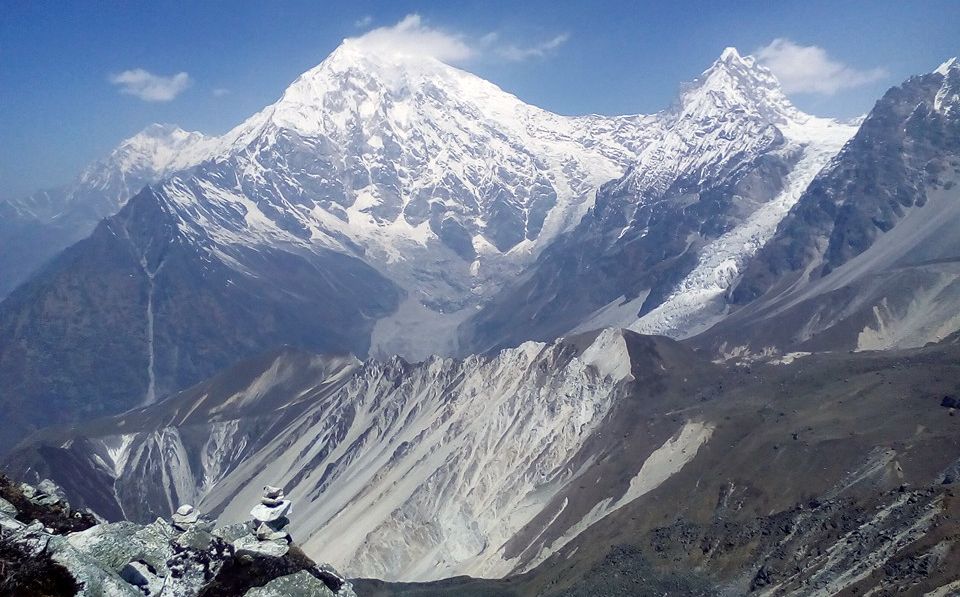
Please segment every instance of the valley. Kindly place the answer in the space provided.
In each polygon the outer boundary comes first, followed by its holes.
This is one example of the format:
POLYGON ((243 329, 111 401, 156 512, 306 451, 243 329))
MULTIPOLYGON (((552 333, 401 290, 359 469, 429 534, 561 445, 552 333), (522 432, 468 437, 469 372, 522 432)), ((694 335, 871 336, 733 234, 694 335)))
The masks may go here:
MULTIPOLYGON (((416 13, 377 27, 381 14, 314 21, 310 9, 299 38, 275 37, 268 48, 234 28, 232 61, 163 76, 138 67, 101 76, 117 97, 77 94, 117 120, 106 123, 81 100, 54 115, 55 92, 10 112, 40 110, 36 137, 8 117, 26 159, 43 143, 45 165, 95 146, 74 134, 51 145, 50 122, 95 117, 102 154, 68 182, 0 202, 0 594, 279 597, 733 595, 946 597, 960 593, 960 64, 930 49, 940 30, 870 68, 841 63, 820 46, 722 28, 746 52, 649 17, 684 43, 674 49, 618 27, 636 16, 593 7, 569 27, 603 19, 607 28, 581 39, 562 32, 526 45, 507 24, 449 32, 416 13), (217 121, 213 135, 157 122, 181 113, 184 125, 217 121), (592 89, 579 53, 591 56, 604 84, 592 89), (549 57, 575 43, 561 77, 549 57), (119 144, 101 138, 136 121, 119 144), (855 91, 871 103, 839 111, 855 91), (561 109, 591 100, 607 112, 561 109), (667 75, 679 90, 661 94, 667 75), (655 42, 653 55, 630 53, 655 42)), ((192 38, 152 55, 213 60, 192 38)), ((71 49, 72 75, 90 84, 74 54, 115 70, 99 53, 71 49)), ((814 30, 850 52, 855 35, 838 36, 820 23, 814 30)), ((192 23, 216 32, 235 23, 220 18, 192 23)), ((95 42, 119 55, 112 32, 95 42)), ((694 21, 718 10, 697 10, 681 18, 694 21)), ((550 6, 557 20, 574 6, 550 6)))

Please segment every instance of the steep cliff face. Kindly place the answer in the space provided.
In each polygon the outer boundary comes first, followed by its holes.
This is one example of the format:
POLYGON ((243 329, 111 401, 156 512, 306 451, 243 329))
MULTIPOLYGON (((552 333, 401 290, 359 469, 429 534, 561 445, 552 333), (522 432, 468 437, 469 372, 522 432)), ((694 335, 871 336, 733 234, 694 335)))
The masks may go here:
POLYGON ((264 484, 282 484, 298 505, 290 519, 306 552, 353 575, 420 582, 463 574, 514 579, 478 588, 559 593, 589 577, 604 583, 640 577, 702 589, 772 587, 785 594, 803 594, 812 586, 844 589, 921 582, 931 590, 950 581, 960 539, 949 517, 956 507, 950 494, 960 452, 947 398, 958 394, 957 345, 950 343, 907 352, 790 356, 736 366, 712 364, 669 339, 611 330, 546 344, 530 343, 490 356, 460 360, 435 358, 422 363, 366 361, 287 350, 247 362, 166 401, 67 431, 47 430, 7 459, 20 475, 52 476, 86 504, 110 516, 149 520, 188 500, 226 523, 241 520, 264 484), (915 574, 882 572, 914 559, 942 563, 915 574), (804 573, 795 577, 779 546, 791 546, 804 573), (866 552, 856 556, 847 540, 861 533, 866 552))
POLYGON ((0 429, 0 445, 7 447, 31 428, 130 409, 202 380, 241 357, 256 354, 269 347, 291 343, 326 351, 350 350, 365 353, 374 318, 388 314, 397 304, 399 290, 361 260, 324 249, 308 254, 269 248, 223 247, 207 236, 188 236, 179 226, 177 215, 165 196, 149 187, 128 203, 119 214, 103 222, 90 237, 67 250, 0 305, 0 328, 5 340, 0 346, 0 370, 5 381, 0 400, 12 424, 0 429))
POLYGON ((351 574, 393 579, 432 579, 464 573, 499 576, 544 559, 547 538, 565 543, 586 527, 660 481, 621 488, 626 474, 652 458, 661 480, 682 466, 710 436, 711 425, 695 421, 666 426, 643 439, 638 448, 640 459, 597 485, 595 498, 577 491, 601 452, 619 450, 603 430, 638 377, 654 382, 679 369, 710 369, 673 342, 611 330, 552 344, 529 343, 493 356, 459 360, 436 358, 412 365, 400 359, 361 362, 350 357, 320 357, 289 350, 244 364, 167 401, 93 424, 82 436, 66 443, 60 456, 41 448, 42 468, 82 494, 98 510, 146 521, 182 502, 195 503, 227 522, 243 516, 252 493, 265 484, 282 484, 299 503, 295 519, 307 552, 347 567, 351 574), (94 477, 111 479, 116 495, 90 494, 83 480, 94 477), (74 474, 62 469, 59 462, 75 463, 74 474), (604 499, 619 490, 628 492, 618 500, 604 499))
MULTIPOLYGON (((896 226, 905 215, 927 204, 927 191, 944 185, 953 172, 960 149, 960 117, 957 100, 960 89, 960 67, 954 60, 929 74, 912 78, 903 84, 888 91, 866 118, 857 133, 829 167, 819 175, 781 224, 775 236, 751 265, 732 296, 735 302, 747 302, 774 287, 773 281, 786 272, 800 272, 812 279, 823 277, 866 250, 896 226)), ((794 281, 787 279, 780 283, 781 289, 794 281)))

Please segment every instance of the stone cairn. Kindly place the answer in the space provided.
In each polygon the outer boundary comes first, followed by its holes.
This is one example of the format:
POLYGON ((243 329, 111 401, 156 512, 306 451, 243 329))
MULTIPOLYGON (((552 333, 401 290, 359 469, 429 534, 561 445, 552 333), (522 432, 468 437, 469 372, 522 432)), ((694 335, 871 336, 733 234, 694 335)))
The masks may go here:
POLYGON ((179 531, 184 532, 190 529, 199 521, 200 515, 199 511, 189 504, 185 504, 180 506, 172 516, 172 524, 179 531))
POLYGON ((292 502, 284 498, 283 488, 268 486, 264 487, 260 502, 251 510, 250 514, 253 518, 253 531, 258 541, 278 541, 282 540, 289 544, 292 540, 286 529, 290 522, 288 516, 291 512, 292 502))

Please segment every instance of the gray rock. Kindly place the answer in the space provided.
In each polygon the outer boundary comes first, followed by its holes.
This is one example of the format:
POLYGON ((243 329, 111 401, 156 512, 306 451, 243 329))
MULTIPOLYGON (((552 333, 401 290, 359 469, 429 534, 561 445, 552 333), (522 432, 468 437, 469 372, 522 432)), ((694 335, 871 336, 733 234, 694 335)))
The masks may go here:
POLYGON ((286 540, 289 544, 290 536, 284 529, 290 521, 286 518, 282 518, 275 521, 261 523, 256 529, 254 534, 258 540, 267 541, 286 540))
POLYGON ((62 565, 69 570, 71 575, 83 586, 78 595, 84 597, 101 597, 107 595, 114 597, 143 597, 143 594, 125 581, 114 571, 106 568, 95 558, 76 548, 64 537, 45 533, 38 522, 23 528, 12 537, 13 541, 28 552, 39 553, 45 550, 54 561, 62 565))
POLYGON ((143 593, 148 596, 160 595, 166 583, 164 577, 158 576, 145 562, 137 561, 129 563, 121 569, 119 576, 128 583, 135 586, 143 593))
POLYGON ((34 487, 26 483, 20 483, 20 489, 24 496, 28 499, 33 498, 37 493, 34 487))
POLYGON ((176 532, 170 524, 159 519, 153 523, 143 526, 128 522, 123 522, 98 525, 84 531, 70 534, 66 539, 72 546, 96 560, 106 568, 118 573, 128 562, 139 560, 148 563, 157 571, 166 571, 166 561, 174 555, 171 542, 176 536, 176 532))
POLYGON ((272 507, 263 504, 259 504, 250 511, 250 515, 256 520, 262 522, 270 522, 286 516, 292 512, 292 503, 288 500, 283 500, 278 506, 272 507))
POLYGON ((13 504, 6 500, 0 497, 0 514, 4 514, 11 517, 15 517, 17 513, 17 509, 13 504))
MULTIPOLYGON (((178 532, 176 526, 161 518, 146 526, 128 522, 102 524, 67 535, 55 535, 40 522, 24 525, 4 511, 14 510, 4 502, 0 517, 0 525, 5 538, 13 542, 29 556, 44 552, 67 569, 82 587, 78 595, 93 597, 157 597, 164 596, 187 597, 197 595, 220 571, 224 562, 236 555, 243 558, 281 558, 289 552, 289 536, 283 529, 290 521, 284 516, 257 524, 259 539, 242 523, 214 529, 213 523, 199 517, 186 531, 178 532)), ((348 585, 331 567, 318 565, 308 570, 276 579, 247 593, 256 596, 279 596, 356 597, 348 585)), ((192 508, 181 508, 177 515, 182 520, 197 514, 192 508)), ((284 500, 280 507, 267 510, 289 512, 290 502, 284 500)), ((37 491, 36 496, 48 496, 37 491)))
POLYGON ((214 536, 206 529, 196 526, 187 530, 178 537, 173 540, 178 546, 186 548, 188 547, 199 550, 204 550, 209 546, 214 536))
POLYGON ((250 589, 245 593, 245 597, 332 597, 345 594, 341 592, 334 593, 321 581, 307 571, 303 570, 297 573, 274 579, 263 586, 250 589))
POLYGON ((268 507, 276 507, 281 505, 284 500, 284 493, 282 488, 267 485, 264 487, 261 498, 261 504, 262 504, 268 507))
POLYGON ((0 530, 11 531, 17 531, 24 528, 25 524, 17 520, 11 515, 0 512, 0 530))
POLYGON ((185 504, 180 506, 172 516, 173 525, 180 530, 186 530, 191 526, 197 523, 200 517, 200 513, 191 504, 185 504))
POLYGON ((267 498, 279 500, 282 500, 284 496, 283 488, 266 485, 263 489, 262 497, 267 498))
POLYGON ((245 523, 236 523, 217 528, 212 531, 212 535, 220 538, 229 543, 233 542, 241 537, 250 535, 251 531, 245 523))
POLYGON ((62 489, 49 479, 44 479, 36 485, 37 494, 41 495, 50 500, 56 500, 49 503, 66 502, 66 497, 62 489))
POLYGON ((273 541, 261 541, 252 535, 248 535, 235 540, 233 544, 235 550, 238 555, 248 554, 249 555, 262 555, 274 557, 281 557, 289 551, 289 546, 285 540, 273 541))

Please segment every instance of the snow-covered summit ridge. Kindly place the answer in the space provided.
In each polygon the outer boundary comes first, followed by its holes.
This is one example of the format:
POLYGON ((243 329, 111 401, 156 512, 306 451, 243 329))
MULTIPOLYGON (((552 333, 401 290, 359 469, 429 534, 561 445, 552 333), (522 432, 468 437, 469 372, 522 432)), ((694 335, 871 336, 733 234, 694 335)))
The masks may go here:
POLYGON ((135 135, 123 141, 107 158, 84 171, 79 180, 96 184, 97 176, 113 167, 126 174, 141 172, 157 178, 162 177, 168 173, 195 165, 203 154, 198 151, 208 138, 202 133, 195 131, 186 131, 175 125, 154 123, 148 126, 135 135))
POLYGON ((143 186, 157 181, 169 174, 195 165, 207 156, 211 138, 197 131, 186 131, 175 125, 154 123, 122 142, 105 157, 87 166, 74 181, 58 189, 38 192, 26 197, 9 200, 9 204, 22 216, 44 221, 60 218, 85 217, 91 214, 98 218, 112 214, 143 186))
POLYGON ((770 70, 763 66, 752 56, 743 56, 733 47, 727 47, 712 65, 693 81, 682 86, 678 100, 667 113, 675 119, 702 119, 716 117, 720 113, 743 111, 751 112, 774 124, 779 124, 794 121, 804 122, 809 116, 796 109, 783 92, 779 82, 770 70))
POLYGON ((956 57, 952 57, 937 68, 934 73, 943 77, 943 82, 940 89, 935 96, 934 105, 934 109, 945 114, 949 114, 957 109, 960 104, 960 62, 956 57))
POLYGON ((933 72, 940 75, 947 76, 951 70, 955 70, 960 68, 960 62, 957 57, 951 57, 943 63, 936 69, 933 72))
POLYGON ((715 179, 754 159, 761 153, 781 147, 788 150, 826 145, 833 147, 846 141, 857 128, 853 125, 807 114, 796 108, 787 98, 775 76, 752 56, 743 56, 733 47, 725 49, 719 58, 695 80, 682 86, 679 97, 671 107, 658 115, 656 142, 644 148, 626 175, 611 189, 613 193, 635 196, 659 195, 680 179, 702 185, 706 180, 715 179))
POLYGON ((757 61, 730 48, 682 92, 673 106, 653 115, 615 116, 561 116, 528 104, 490 82, 428 56, 379 52, 348 39, 321 63, 298 77, 275 102, 221 137, 200 141, 191 161, 204 165, 166 182, 160 192, 180 215, 183 231, 226 246, 297 246, 309 252, 325 248, 358 256, 406 290, 409 303, 377 327, 374 354, 401 353, 416 359, 432 352, 450 353, 456 323, 499 291, 559 235, 572 229, 594 203, 597 188, 612 179, 633 189, 634 198, 659 194, 679 181, 688 185, 719 179, 763 153, 781 148, 795 153, 808 145, 819 148, 825 137, 848 137, 847 127, 799 112, 786 98, 774 76, 757 61), (433 340, 417 338, 427 328, 433 340))
MULTIPOLYGON (((314 162, 322 151, 323 172, 310 172, 311 177, 336 187, 334 201, 347 211, 322 209, 346 223, 351 239, 388 262, 401 258, 391 237, 416 237, 422 242, 440 238, 468 262, 482 255, 513 252, 526 262, 551 238, 574 225, 592 202, 591 191, 631 167, 639 176, 666 182, 672 177, 663 170, 690 171, 691 161, 714 163, 721 157, 742 155, 744 143, 771 144, 777 135, 769 126, 780 125, 782 134, 810 140, 804 125, 831 122, 804 114, 790 104, 770 71, 731 48, 684 90, 672 108, 651 116, 559 116, 527 104, 489 82, 430 57, 376 52, 354 40, 347 40, 325 60, 296 79, 276 102, 214 142, 204 143, 216 161, 240 155, 242 176, 262 181, 288 165, 275 162, 277 141, 293 135, 307 139, 314 162), (429 230, 412 232, 428 219, 429 230)), ((282 177, 289 181, 304 173, 288 172, 282 177)))

